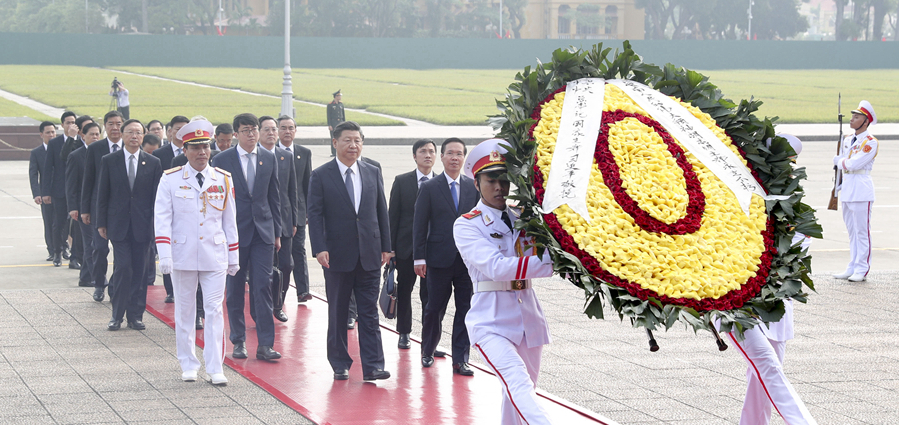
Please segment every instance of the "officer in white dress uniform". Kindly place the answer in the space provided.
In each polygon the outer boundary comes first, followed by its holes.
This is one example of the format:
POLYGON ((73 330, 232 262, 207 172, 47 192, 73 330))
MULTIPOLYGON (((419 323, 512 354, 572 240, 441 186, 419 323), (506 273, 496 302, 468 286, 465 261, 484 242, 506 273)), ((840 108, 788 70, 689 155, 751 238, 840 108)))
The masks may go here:
POLYGON ((226 273, 233 276, 238 270, 238 235, 232 182, 229 172, 207 165, 210 154, 210 141, 213 137, 214 127, 207 120, 196 120, 182 127, 176 136, 184 142, 187 165, 166 170, 159 184, 155 204, 155 224, 156 244, 160 261, 160 271, 165 274, 171 273, 174 291, 177 353, 184 381, 196 381, 200 363, 195 354, 196 293, 198 284, 202 287, 206 323, 204 331, 204 359, 211 383, 223 386, 228 382, 223 372, 224 342, 223 302, 225 293, 226 273))
MULTIPOLYGON (((768 425, 773 406, 788 424, 812 424, 816 423, 786 377, 783 370, 786 341, 793 339, 794 334, 793 321, 793 301, 788 299, 784 301, 785 312, 780 321, 767 325, 761 324, 744 333, 745 341, 739 342, 731 332, 729 336, 748 365, 746 374, 747 378, 747 390, 741 415, 740 425, 768 425)), ((806 252, 811 242, 811 238, 800 233, 796 233, 792 241, 793 245, 799 243, 806 252)), ((798 156, 802 149, 801 141, 793 135, 777 134, 788 140, 798 156)), ((795 162, 795 156, 790 158, 795 162)))
POLYGON ((852 111, 850 126, 856 132, 843 138, 840 153, 832 159, 839 172, 837 190, 843 193, 838 193, 843 209, 843 217, 849 235, 850 249, 850 261, 845 272, 833 275, 834 278, 845 279, 855 282, 864 281, 870 269, 871 253, 870 231, 871 211, 875 198, 873 182, 870 175, 878 149, 878 140, 868 133, 868 128, 877 122, 876 115, 869 101, 862 100, 857 109, 852 111))
POLYGON ((502 155, 507 151, 498 144, 506 142, 498 139, 491 139, 481 143, 471 151, 464 168, 466 176, 473 178, 480 194, 480 200, 474 210, 456 219, 453 229, 456 246, 470 274, 474 292, 465 321, 472 345, 499 379, 502 389, 502 425, 529 424, 551 424, 546 412, 537 402, 536 387, 540 365, 542 346, 550 342, 549 330, 532 284, 531 278, 550 277, 553 273, 553 264, 547 252, 541 257, 533 255, 532 249, 525 249, 528 240, 519 232, 512 230, 519 214, 516 209, 507 206, 505 198, 509 192, 509 182, 505 179, 506 167, 502 155))

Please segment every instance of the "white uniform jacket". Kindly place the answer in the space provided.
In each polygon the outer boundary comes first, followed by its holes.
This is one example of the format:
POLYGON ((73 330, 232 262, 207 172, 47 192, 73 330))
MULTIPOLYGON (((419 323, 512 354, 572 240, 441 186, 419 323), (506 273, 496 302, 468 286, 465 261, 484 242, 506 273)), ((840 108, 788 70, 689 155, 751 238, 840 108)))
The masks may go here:
MULTIPOLYGON (((524 341, 529 348, 550 343, 549 329, 533 288, 511 291, 478 292, 479 281, 505 281, 549 277, 553 274, 553 265, 548 252, 543 257, 519 255, 515 250, 519 235, 508 228, 501 219, 502 211, 491 208, 480 201, 472 212, 463 215, 456 220, 453 227, 455 242, 472 280, 474 292, 465 322, 472 346, 487 334, 496 334, 506 338, 518 346, 524 341)), ((519 215, 515 209, 506 207, 513 224, 519 215)))
POLYGON ((233 187, 230 174, 226 171, 208 166, 201 172, 205 176, 203 187, 199 186, 196 176, 197 172, 188 165, 167 170, 160 180, 155 203, 155 230, 157 250, 160 258, 172 258, 174 270, 195 271, 215 271, 227 269, 230 264, 238 264, 238 251, 239 247, 233 187))
POLYGON ((841 202, 867 202, 875 200, 874 187, 870 174, 873 168, 874 160, 878 152, 878 141, 866 131, 858 135, 849 135, 844 137, 841 147, 841 154, 833 160, 841 175, 840 184, 837 189, 842 191, 839 196, 841 202), (856 143, 851 143, 854 136, 856 143))

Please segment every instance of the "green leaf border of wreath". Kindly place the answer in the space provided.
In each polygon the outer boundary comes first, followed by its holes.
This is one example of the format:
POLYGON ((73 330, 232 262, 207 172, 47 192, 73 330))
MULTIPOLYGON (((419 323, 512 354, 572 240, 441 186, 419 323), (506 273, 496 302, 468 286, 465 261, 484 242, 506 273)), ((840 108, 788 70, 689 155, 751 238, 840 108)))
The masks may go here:
POLYGON ((796 154, 786 140, 775 136, 773 124, 777 117, 760 120, 754 114, 763 103, 757 99, 743 100, 738 104, 724 97, 719 89, 700 73, 668 64, 662 68, 643 61, 626 40, 621 51, 603 47, 601 42, 588 51, 572 47, 553 51, 551 63, 540 63, 532 70, 530 66, 517 74, 504 99, 496 102, 500 114, 489 118, 490 123, 509 144, 506 157, 509 179, 515 188, 508 198, 518 202, 524 213, 515 226, 532 237, 538 253, 548 250, 554 259, 555 271, 583 290, 585 296, 584 313, 593 318, 604 318, 604 301, 617 311, 620 321, 627 315, 635 326, 654 330, 661 325, 667 330, 679 321, 696 330, 709 330, 714 319, 720 319, 720 331, 733 331, 742 339, 743 332, 762 322, 774 323, 784 315, 783 301, 788 298, 805 303, 808 297, 802 285, 814 291, 814 285, 810 277, 811 259, 799 244, 790 245, 796 231, 815 238, 822 238, 822 227, 817 222, 814 209, 801 202, 804 193, 800 184, 806 177, 805 167, 793 169, 789 157, 796 154), (699 312, 692 308, 661 303, 657 298, 642 300, 629 294, 625 289, 610 284, 590 274, 575 256, 563 250, 552 234, 542 216, 544 212, 538 203, 532 183, 536 141, 530 138, 529 129, 536 122, 530 116, 541 100, 570 81, 588 77, 610 79, 621 78, 643 83, 667 95, 681 99, 709 114, 743 151, 757 173, 769 194, 790 196, 784 200, 766 201, 767 214, 774 218, 774 244, 777 249, 766 284, 741 309, 699 312), (774 139, 769 147, 765 145, 768 138, 774 139))

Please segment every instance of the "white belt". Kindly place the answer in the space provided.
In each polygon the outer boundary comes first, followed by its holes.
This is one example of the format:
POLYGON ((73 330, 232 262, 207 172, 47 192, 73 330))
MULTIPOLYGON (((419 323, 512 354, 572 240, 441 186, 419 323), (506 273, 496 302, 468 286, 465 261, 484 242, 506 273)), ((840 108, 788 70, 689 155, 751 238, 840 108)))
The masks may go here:
POLYGON ((865 175, 869 175, 871 172, 871 170, 848 170, 843 172, 846 174, 850 174, 865 175))
POLYGON ((517 291, 532 288, 531 279, 526 279, 524 280, 500 281, 486 281, 478 282, 477 287, 477 292, 507 291, 517 291))

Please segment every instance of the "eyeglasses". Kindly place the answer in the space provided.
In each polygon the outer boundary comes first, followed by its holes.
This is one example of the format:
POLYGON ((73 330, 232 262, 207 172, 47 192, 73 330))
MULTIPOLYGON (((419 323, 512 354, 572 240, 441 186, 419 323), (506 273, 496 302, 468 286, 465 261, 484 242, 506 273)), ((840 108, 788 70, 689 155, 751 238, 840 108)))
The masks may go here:
POLYGON ((243 129, 239 131, 239 133, 247 135, 252 134, 257 134, 259 133, 259 129, 254 127, 254 128, 247 129, 243 129))
POLYGON ((141 131, 126 131, 122 133, 129 136, 137 135, 141 135, 144 133, 141 131))

